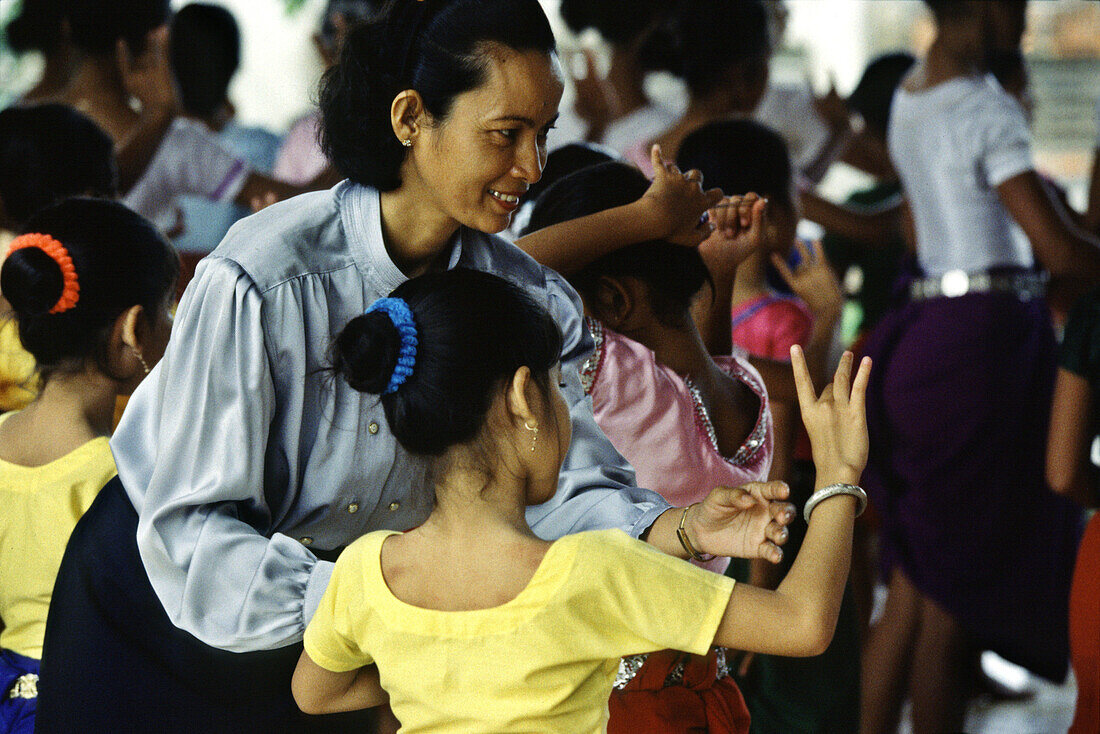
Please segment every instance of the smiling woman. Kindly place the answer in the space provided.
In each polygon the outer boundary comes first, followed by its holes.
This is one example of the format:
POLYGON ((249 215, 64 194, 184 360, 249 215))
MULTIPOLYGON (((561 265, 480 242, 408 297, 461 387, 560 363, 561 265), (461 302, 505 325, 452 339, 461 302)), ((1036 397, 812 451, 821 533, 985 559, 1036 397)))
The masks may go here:
MULTIPOLYGON (((557 275, 493 234, 507 226, 522 193, 541 176, 547 130, 553 123, 562 88, 550 27, 537 0, 393 0, 376 20, 355 30, 322 84, 323 145, 347 179, 336 187, 279 203, 239 223, 198 269, 179 306, 164 360, 135 393, 111 444, 120 475, 105 488, 72 536, 54 594, 43 652, 51 685, 39 698, 38 731, 345 731, 361 725, 341 720, 306 721, 292 702, 289 683, 304 632, 328 584, 334 556, 360 535, 379 529, 406 530, 422 523, 433 504, 423 461, 397 444, 378 401, 329 379, 330 345, 347 323, 413 275, 462 266, 507 277, 550 313, 564 334, 560 357, 573 436, 553 498, 528 511, 532 529, 546 539, 585 529, 619 528, 684 556, 675 534, 678 517, 657 494, 635 487, 633 472, 595 425, 577 368, 592 348, 574 291, 557 275)), ((572 224, 567 234, 650 239, 696 227, 709 198, 695 180, 668 174, 640 202, 572 224)), ((729 554, 722 541, 741 510, 711 502, 694 513, 687 528, 700 551, 729 554)))

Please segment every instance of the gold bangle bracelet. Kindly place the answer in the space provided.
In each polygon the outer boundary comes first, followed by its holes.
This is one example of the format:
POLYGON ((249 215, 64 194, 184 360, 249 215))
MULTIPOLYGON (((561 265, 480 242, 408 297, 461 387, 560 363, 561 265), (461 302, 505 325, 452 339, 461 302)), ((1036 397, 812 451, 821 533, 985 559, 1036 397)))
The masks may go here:
POLYGON ((685 523, 688 512, 698 502, 685 507, 681 517, 677 531, 677 536, 683 548, 691 559, 700 562, 704 562, 714 559, 712 555, 699 553, 690 541, 685 529, 685 523))

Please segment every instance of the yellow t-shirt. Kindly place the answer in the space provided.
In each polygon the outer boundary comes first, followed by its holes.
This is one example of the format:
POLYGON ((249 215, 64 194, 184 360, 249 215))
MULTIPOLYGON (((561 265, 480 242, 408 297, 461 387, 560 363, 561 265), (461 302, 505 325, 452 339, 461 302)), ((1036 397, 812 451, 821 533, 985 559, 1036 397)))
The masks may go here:
MULTIPOLYGON (((39 467, 25 467, 0 460, 0 549, 0 618, 5 626, 0 635, 0 646, 36 660, 41 657, 46 618, 56 575, 70 534, 99 491, 117 473, 107 438, 98 438, 84 444, 65 456, 39 467)), ((0 417, 0 422, 10 417, 10 413, 0 417)))
POLYGON ((394 532, 378 531, 360 538, 341 554, 319 609, 305 632, 305 648, 316 664, 338 673, 376 662, 402 732, 559 732, 574 734, 606 731, 609 697, 621 656, 672 648, 705 655, 732 593, 733 581, 666 555, 616 529, 572 534, 553 543, 527 586, 514 599, 501 606, 474 611, 438 611, 412 606, 394 597, 383 579, 380 562, 381 543, 394 532))

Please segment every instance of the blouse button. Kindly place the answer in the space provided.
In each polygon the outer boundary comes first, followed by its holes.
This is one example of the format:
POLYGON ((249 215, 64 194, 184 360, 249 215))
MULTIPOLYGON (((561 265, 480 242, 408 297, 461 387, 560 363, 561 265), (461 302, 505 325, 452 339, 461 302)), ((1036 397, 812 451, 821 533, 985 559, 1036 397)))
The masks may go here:
POLYGON ((346 509, 349 514, 353 514, 359 511, 359 504, 354 502, 349 504, 348 504, 346 509))
POLYGON ((300 542, 305 546, 310 546, 313 542, 313 538, 309 536, 305 536, 300 539, 300 542))
POLYGON ((400 503, 395 501, 396 502, 393 502, 389 505, 389 509, 392 513, 400 508, 400 503))
POLYGON ((379 429, 379 423, 372 421, 368 427, 369 433, 373 435, 378 433, 379 429))

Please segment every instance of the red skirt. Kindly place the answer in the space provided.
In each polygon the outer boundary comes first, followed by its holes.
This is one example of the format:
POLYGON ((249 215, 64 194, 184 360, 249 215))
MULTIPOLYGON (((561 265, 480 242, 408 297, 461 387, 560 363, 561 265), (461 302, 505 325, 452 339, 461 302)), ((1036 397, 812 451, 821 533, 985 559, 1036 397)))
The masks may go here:
POLYGON ((705 657, 676 651, 666 650, 651 654, 635 676, 621 689, 613 690, 609 703, 610 717, 607 734, 705 734, 748 734, 750 716, 741 693, 731 676, 717 677, 717 653, 713 650, 705 657), (666 686, 670 674, 681 660, 684 664, 682 683, 666 686))
POLYGON ((1079 550, 1070 595, 1069 627, 1071 658, 1078 689, 1075 718, 1068 734, 1097 734, 1100 730, 1100 513, 1090 520, 1079 550))

